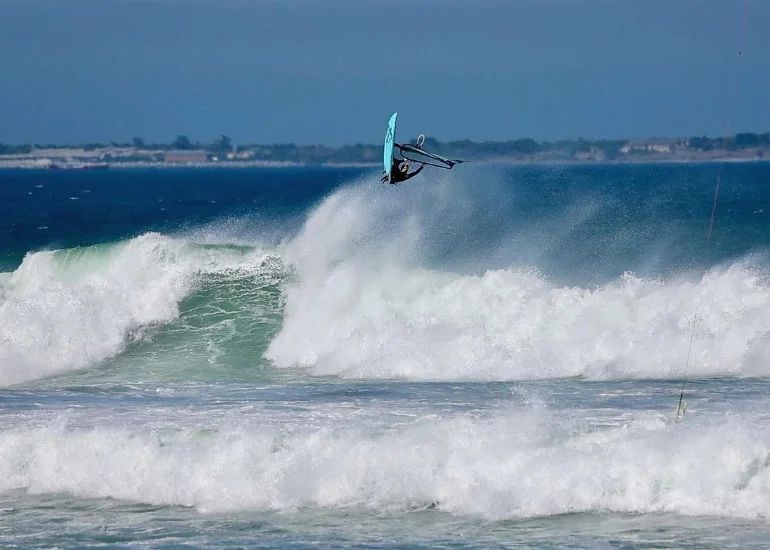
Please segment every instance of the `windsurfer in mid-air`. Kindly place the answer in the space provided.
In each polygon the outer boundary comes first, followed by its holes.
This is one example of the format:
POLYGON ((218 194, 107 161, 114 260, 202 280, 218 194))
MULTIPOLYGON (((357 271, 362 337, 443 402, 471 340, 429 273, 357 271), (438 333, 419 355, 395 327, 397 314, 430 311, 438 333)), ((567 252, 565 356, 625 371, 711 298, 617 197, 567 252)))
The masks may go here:
POLYGON ((419 174, 426 165, 444 169, 452 169, 455 165, 464 162, 460 160, 446 158, 422 148, 425 138, 421 133, 415 144, 395 144, 395 130, 397 113, 393 113, 389 120, 384 142, 383 157, 383 174, 381 182, 394 184, 403 182, 419 174), (410 162, 419 164, 419 168, 409 173, 410 162), (398 158, 394 153, 394 148, 398 148, 399 154, 398 158))
POLYGON ((425 165, 421 164, 417 169, 409 173, 409 168, 410 166, 408 161, 404 159, 398 159, 394 157, 392 163, 390 175, 386 174, 382 177, 381 181, 384 183, 389 183, 394 184, 403 182, 415 176, 421 172, 425 165))

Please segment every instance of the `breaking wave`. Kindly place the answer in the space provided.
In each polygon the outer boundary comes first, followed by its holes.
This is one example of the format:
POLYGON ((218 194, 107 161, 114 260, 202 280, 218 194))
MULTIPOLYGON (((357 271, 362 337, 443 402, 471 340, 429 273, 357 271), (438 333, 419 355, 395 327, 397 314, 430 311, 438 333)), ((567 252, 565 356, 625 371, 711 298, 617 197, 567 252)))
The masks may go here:
MULTIPOLYGON (((580 376, 596 379, 681 377, 691 335, 694 339, 690 375, 770 375, 770 284, 764 258, 757 255, 711 268, 705 275, 683 274, 649 278, 628 273, 597 285, 563 285, 537 270, 533 244, 525 239, 526 230, 485 241, 489 256, 501 260, 500 250, 522 240, 516 258, 504 268, 486 269, 481 261, 468 262, 461 235, 475 231, 478 224, 495 224, 494 204, 486 214, 477 201, 470 203, 448 186, 401 188, 398 195, 373 194, 356 186, 333 194, 310 215, 301 233, 285 248, 284 257, 296 270, 297 278, 287 289, 283 326, 266 353, 279 367, 304 366, 316 374, 363 378, 403 378, 413 380, 516 380, 580 376), (521 249, 530 248, 529 262, 523 261, 521 249)), ((563 219, 562 234, 584 221, 591 209, 587 207, 563 219)))
POLYGON ((422 509, 428 507, 456 514, 481 516, 489 519, 520 518, 578 512, 669 513, 757 518, 770 516, 770 434, 766 426, 738 413, 718 424, 704 418, 673 425, 658 413, 638 412, 618 426, 600 430, 587 430, 585 419, 554 417, 528 407, 487 418, 464 415, 441 419, 432 416, 409 425, 373 433, 369 424, 286 429, 257 422, 218 426, 213 429, 185 428, 157 432, 123 427, 72 428, 59 421, 44 427, 20 427, 0 432, 0 491, 25 490, 35 493, 66 492, 83 497, 105 497, 157 504, 192 506, 204 512, 351 506, 379 509, 422 509))
POLYGON ((8 385, 87 366, 120 353, 129 342, 142 338, 143 330, 149 326, 170 321, 178 316, 180 303, 206 277, 222 273, 259 270, 269 257, 258 250, 248 247, 199 245, 157 234, 150 233, 123 242, 71 249, 30 253, 16 270, 0 282, 0 385, 8 385))
MULTIPOLYGON (((766 254, 759 252, 711 266, 705 273, 681 270, 663 275, 624 273, 596 281, 570 275, 570 260, 563 252, 565 242, 573 243, 590 228, 596 236, 592 251, 610 242, 635 243, 641 256, 649 233, 636 234, 623 224, 613 234, 594 228, 596 216, 604 216, 601 201, 588 199, 528 224, 505 219, 517 194, 491 181, 484 190, 427 178, 424 183, 392 189, 363 181, 335 191, 308 213, 304 225, 296 234, 270 235, 270 250, 244 243, 260 241, 260 235, 250 235, 248 223, 202 228, 193 240, 150 233, 118 243, 28 254, 14 273, 0 274, 0 385, 9 385, 93 365, 120 354, 130 343, 144 340, 150 328, 179 319, 185 301, 201 288, 213 288, 194 297, 196 311, 217 319, 219 333, 193 317, 174 328, 174 340, 159 361, 188 349, 204 370, 210 361, 259 362, 261 369, 303 367, 309 374, 359 378, 502 381, 570 377, 608 379, 681 377, 692 337, 691 376, 770 376, 770 281, 766 254), (258 312, 245 273, 279 280, 269 306, 258 312), (236 329, 241 331, 225 354, 215 340, 236 329), (545 259, 556 249, 563 261, 558 271, 544 269, 545 259)), ((576 258, 586 255, 578 248, 570 253, 576 258)))

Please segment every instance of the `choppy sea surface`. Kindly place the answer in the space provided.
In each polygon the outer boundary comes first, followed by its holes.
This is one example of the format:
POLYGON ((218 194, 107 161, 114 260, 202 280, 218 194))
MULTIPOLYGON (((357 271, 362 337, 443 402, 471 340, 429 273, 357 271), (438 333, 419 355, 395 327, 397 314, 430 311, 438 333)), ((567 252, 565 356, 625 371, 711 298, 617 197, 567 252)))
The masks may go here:
POLYGON ((378 174, 366 169, 180 169, 85 171, 0 171, 0 546, 83 547, 420 547, 767 547, 770 536, 770 163, 525 167, 464 165, 450 172, 428 171, 401 187, 380 185, 378 174), (687 408, 683 423, 672 422, 684 379, 687 408))

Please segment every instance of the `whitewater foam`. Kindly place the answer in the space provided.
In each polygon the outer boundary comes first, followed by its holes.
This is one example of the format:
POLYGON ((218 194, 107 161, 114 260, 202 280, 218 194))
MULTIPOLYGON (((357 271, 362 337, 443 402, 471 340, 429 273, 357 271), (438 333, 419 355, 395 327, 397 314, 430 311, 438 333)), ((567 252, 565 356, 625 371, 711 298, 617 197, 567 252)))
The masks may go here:
POLYGON ((17 269, 0 282, 0 385, 8 385, 90 365, 120 352, 130 340, 142 337, 142 330, 150 325, 169 321, 178 315, 180 301, 192 291, 202 275, 237 269, 258 269, 265 255, 252 248, 200 246, 181 240, 150 233, 119 243, 56 251, 29 253, 17 269))
POLYGON ((535 269, 524 265, 469 274, 446 266, 434 267, 425 259, 442 235, 435 229, 446 214, 445 200, 464 202, 454 196, 447 198, 439 185, 437 192, 425 187, 403 195, 383 197, 355 187, 336 192, 312 213, 299 235, 286 248, 282 256, 296 269, 296 281, 287 287, 285 317, 281 331, 272 342, 266 355, 280 367, 303 366, 318 374, 366 378, 403 378, 417 380, 516 380, 580 376, 596 379, 635 378, 681 378, 694 321, 696 326, 690 375, 770 375, 770 287, 766 270, 750 258, 714 268, 702 277, 682 275, 662 279, 638 277, 630 273, 597 287, 559 286, 535 269))
POLYGON ((114 427, 72 428, 61 422, 42 427, 20 427, 0 433, 0 491, 24 489, 34 493, 66 492, 83 497, 107 497, 157 504, 193 506, 204 512, 249 509, 291 509, 304 506, 327 507, 353 506, 383 509, 408 509, 430 506, 455 514, 476 515, 492 519, 519 518, 577 512, 671 513, 756 518, 770 515, 770 431, 743 415, 734 415, 720 425, 693 419, 682 425, 671 424, 658 413, 636 412, 619 425, 605 429, 587 428, 586 418, 556 420, 546 411, 518 409, 486 418, 466 414, 444 419, 432 417, 410 424, 374 433, 369 425, 346 422, 344 426, 327 425, 288 430, 258 422, 160 431, 114 427))

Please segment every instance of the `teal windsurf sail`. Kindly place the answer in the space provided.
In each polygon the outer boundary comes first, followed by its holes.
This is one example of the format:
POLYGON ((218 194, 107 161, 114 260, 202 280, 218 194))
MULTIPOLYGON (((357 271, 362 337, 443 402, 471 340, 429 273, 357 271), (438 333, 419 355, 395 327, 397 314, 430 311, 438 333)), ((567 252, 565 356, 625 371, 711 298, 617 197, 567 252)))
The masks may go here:
POLYGON ((393 154, 395 135, 395 131, 396 121, 398 113, 396 112, 391 115, 385 137, 383 154, 384 170, 385 174, 390 178, 390 176, 392 165, 393 154))

